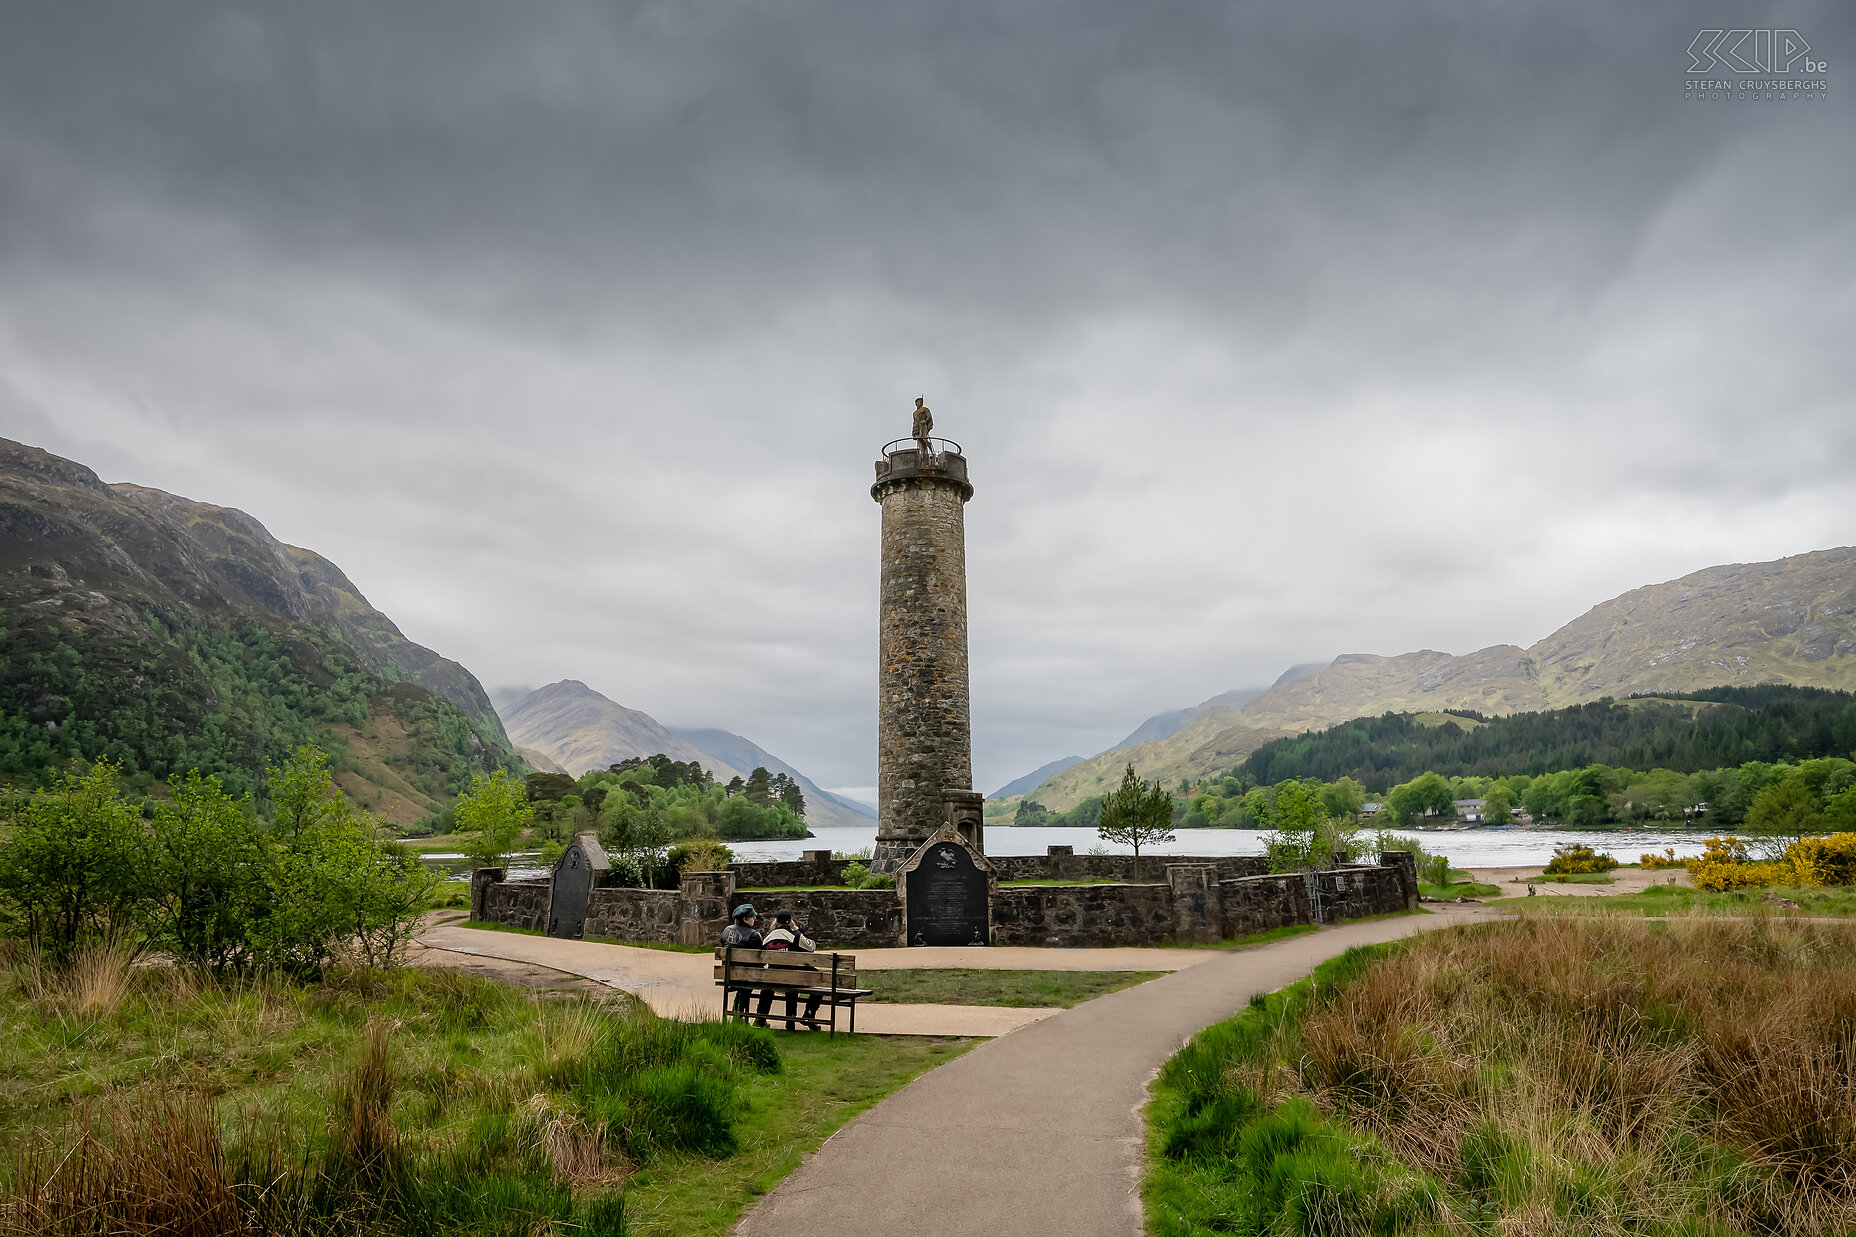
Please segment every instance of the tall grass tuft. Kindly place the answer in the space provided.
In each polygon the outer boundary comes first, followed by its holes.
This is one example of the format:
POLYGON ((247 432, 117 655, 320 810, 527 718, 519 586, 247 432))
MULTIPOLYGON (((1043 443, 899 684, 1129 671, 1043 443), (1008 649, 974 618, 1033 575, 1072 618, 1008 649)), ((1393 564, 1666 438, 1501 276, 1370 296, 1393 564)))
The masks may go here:
POLYGON ((1845 1234, 1856 1229, 1856 925, 1714 918, 1669 923, 1541 918, 1433 933, 1385 953, 1368 966, 1346 961, 1199 1036, 1163 1070, 1156 1110, 1162 1165, 1151 1188, 1161 1230, 1226 1209, 1262 1221, 1249 1200, 1272 1199, 1271 1233, 1342 1232, 1349 1223, 1320 1208, 1356 1193, 1354 1212, 1390 1231, 1597 1233, 1667 1232, 1845 1234), (1328 1184, 1319 1208, 1278 1186, 1289 1179, 1328 1184), (1366 1175, 1348 1185, 1335 1173, 1339 1146, 1366 1175))
POLYGON ((73 1139, 39 1138, 14 1156, 12 1187, 0 1208, 0 1233, 13 1235, 144 1237, 216 1237, 252 1232, 221 1142, 211 1098, 199 1092, 160 1088, 138 1095, 133 1104, 122 1099, 80 1117, 73 1139))
POLYGON ((339 1082, 330 1116, 329 1170, 339 1179, 348 1178, 377 1190, 400 1180, 403 1165, 399 1136, 391 1111, 395 1090, 388 1027, 377 1018, 369 1023, 360 1060, 339 1082))
POLYGON ((133 986, 134 949, 121 939, 111 938, 99 941, 80 950, 72 959, 64 978, 72 1002, 79 1012, 108 1017, 117 1012, 133 986))

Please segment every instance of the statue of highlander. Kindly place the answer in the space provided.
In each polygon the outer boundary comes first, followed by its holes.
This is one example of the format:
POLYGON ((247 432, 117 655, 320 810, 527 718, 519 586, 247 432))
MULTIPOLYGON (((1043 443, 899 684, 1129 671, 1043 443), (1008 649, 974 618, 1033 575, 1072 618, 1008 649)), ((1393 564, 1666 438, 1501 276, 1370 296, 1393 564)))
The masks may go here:
POLYGON ((933 427, 932 411, 925 405, 924 397, 916 397, 913 413, 912 436, 916 439, 918 448, 918 462, 924 463, 932 459, 933 453, 930 437, 933 427))

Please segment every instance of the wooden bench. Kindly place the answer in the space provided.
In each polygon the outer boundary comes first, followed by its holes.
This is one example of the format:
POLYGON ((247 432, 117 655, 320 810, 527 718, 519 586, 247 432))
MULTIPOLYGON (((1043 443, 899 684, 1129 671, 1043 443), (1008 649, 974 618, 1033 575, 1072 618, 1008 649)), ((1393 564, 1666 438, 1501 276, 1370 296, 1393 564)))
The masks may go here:
POLYGON ((802 1006, 817 996, 821 1008, 830 1007, 830 1033, 835 1036, 838 1008, 850 1009, 849 1033, 855 1033, 856 1001, 873 990, 856 987, 856 960, 854 955, 756 949, 726 946, 716 948, 715 982, 722 988, 723 1017, 761 1018, 760 1014, 745 1007, 737 1011, 730 1008, 731 993, 747 993, 746 1001, 756 1001, 757 994, 772 993, 772 1000, 765 1018, 783 1022, 789 1031, 804 1017, 802 1006), (776 1006, 784 1010, 787 997, 795 998, 791 1014, 774 1012, 776 1006))

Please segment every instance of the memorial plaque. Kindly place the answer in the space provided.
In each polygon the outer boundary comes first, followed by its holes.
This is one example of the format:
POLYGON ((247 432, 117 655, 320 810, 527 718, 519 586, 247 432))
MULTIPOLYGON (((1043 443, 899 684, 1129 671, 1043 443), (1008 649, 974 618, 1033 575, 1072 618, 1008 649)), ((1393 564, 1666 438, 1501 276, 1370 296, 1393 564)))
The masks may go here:
POLYGON ((990 943, 989 880, 963 845, 945 840, 930 843, 917 866, 905 874, 905 899, 907 918, 907 938, 910 945, 986 945, 990 943))
POLYGON ((548 935, 569 939, 583 939, 594 870, 582 845, 577 839, 562 855, 554 870, 550 906, 548 935))

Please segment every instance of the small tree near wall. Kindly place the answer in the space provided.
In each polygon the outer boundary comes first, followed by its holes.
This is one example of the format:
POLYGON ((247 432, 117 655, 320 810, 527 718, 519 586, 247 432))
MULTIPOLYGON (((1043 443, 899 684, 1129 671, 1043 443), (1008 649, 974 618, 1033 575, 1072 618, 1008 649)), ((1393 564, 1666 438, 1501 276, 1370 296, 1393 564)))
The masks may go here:
POLYGON ((1171 829, 1173 797, 1163 786, 1142 781, 1130 762, 1118 789, 1103 800, 1098 834, 1104 841, 1130 845, 1138 858, 1141 846, 1174 841, 1171 829))

